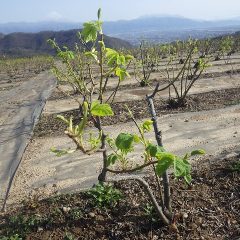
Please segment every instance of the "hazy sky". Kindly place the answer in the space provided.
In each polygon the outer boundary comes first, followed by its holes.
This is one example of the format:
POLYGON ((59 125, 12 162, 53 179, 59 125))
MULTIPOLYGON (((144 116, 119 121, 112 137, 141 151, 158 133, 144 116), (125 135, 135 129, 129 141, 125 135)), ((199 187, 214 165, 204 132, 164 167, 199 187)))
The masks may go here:
POLYGON ((59 20, 80 22, 92 19, 95 19, 97 8, 102 7, 104 20, 134 19, 140 16, 149 15, 179 15, 196 19, 219 19, 230 18, 240 16, 240 0, 0 0, 0 22, 16 22, 23 21, 30 22, 50 20, 59 20))

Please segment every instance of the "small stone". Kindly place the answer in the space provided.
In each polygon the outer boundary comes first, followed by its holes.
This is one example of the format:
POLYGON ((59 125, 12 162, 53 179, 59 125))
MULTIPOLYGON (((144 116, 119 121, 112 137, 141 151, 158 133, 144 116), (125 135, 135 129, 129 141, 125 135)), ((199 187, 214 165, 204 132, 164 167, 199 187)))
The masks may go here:
POLYGON ((40 232, 44 230, 42 227, 38 227, 37 231, 40 232))
POLYGON ((197 229, 198 227, 195 223, 191 223, 190 226, 192 229, 197 229))
POLYGON ((235 134, 239 133, 237 132, 237 131, 233 133, 235 134))
POLYGON ((71 209, 70 207, 64 207, 62 208, 64 213, 68 213, 71 209))
POLYGON ((232 153, 227 154, 225 158, 227 159, 237 157, 238 155, 238 153, 234 152, 232 153))
POLYGON ((203 220, 200 216, 197 220, 197 222, 196 222, 199 227, 202 223, 203 221, 203 220))
POLYGON ((172 127, 172 125, 169 125, 169 127, 172 127))
POLYGON ((55 188, 57 187, 57 184, 53 184, 52 187, 55 188))
POLYGON ((139 207, 140 205, 140 204, 133 200, 132 204, 133 204, 134 207, 139 207))
POLYGON ((189 122, 189 120, 187 119, 185 119, 184 122, 189 122))
POLYGON ((186 213, 184 213, 183 216, 184 219, 188 218, 188 214, 186 213))
POLYGON ((89 215, 89 217, 94 218, 95 217, 95 213, 91 212, 87 215, 89 215))
POLYGON ((204 228, 205 228, 209 225, 204 223, 203 223, 202 226, 204 228))

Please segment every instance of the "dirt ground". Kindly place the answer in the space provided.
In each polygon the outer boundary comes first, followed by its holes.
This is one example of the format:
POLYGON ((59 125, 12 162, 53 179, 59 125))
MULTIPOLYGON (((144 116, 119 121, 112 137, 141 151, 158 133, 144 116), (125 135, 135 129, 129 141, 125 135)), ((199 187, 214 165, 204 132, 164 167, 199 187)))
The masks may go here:
MULTIPOLYGON (((151 203, 143 189, 137 182, 133 181, 115 183, 115 187, 120 190, 122 197, 116 203, 101 207, 97 206, 93 196, 87 192, 56 196, 41 201, 37 198, 33 199, 24 206, 14 210, 0 219, 0 234, 4 236, 17 234, 29 240, 40 239, 51 239, 55 240, 64 239, 114 239, 155 240, 159 239, 170 240, 200 240, 204 239, 209 240, 237 240, 240 236, 240 164, 240 153, 234 157, 224 158, 210 158, 193 163, 193 180, 190 186, 186 185, 183 181, 178 181, 171 178, 170 182, 172 187, 172 204, 174 215, 174 219, 170 227, 164 226, 154 210, 151 203)), ((145 176, 156 196, 158 196, 158 191, 153 176, 145 176)))
MULTIPOLYGON (((55 90, 45 107, 41 118, 34 131, 34 135, 24 153, 13 183, 8 200, 8 209, 13 209, 25 202, 25 208, 17 210, 9 215, 16 216, 21 215, 26 217, 13 220, 5 215, 0 221, 0 233, 4 235, 8 231, 26 236, 26 239, 63 239, 68 232, 80 239, 185 239, 234 240, 240 236, 239 171, 232 171, 233 166, 239 163, 240 135, 240 74, 238 69, 232 75, 229 71, 231 66, 219 61, 204 74, 193 89, 185 107, 176 109, 170 108, 166 103, 167 92, 157 97, 155 102, 159 127, 162 131, 164 147, 175 154, 182 155, 187 152, 199 148, 204 149, 207 153, 204 157, 194 160, 193 182, 191 188, 182 182, 173 182, 173 205, 176 212, 176 222, 178 226, 178 232, 172 232, 161 223, 148 205, 149 201, 143 193, 142 189, 135 183, 119 183, 115 185, 124 193, 125 198, 119 201, 117 206, 103 210, 95 207, 91 198, 85 193, 74 195, 58 196, 59 193, 69 193, 90 188, 97 180, 101 165, 101 154, 85 155, 75 152, 67 156, 57 157, 49 151, 51 147, 62 148, 75 148, 74 144, 63 133, 65 126, 55 119, 57 113, 62 113, 66 116, 73 116, 77 122, 77 106, 71 99, 64 96, 55 90), (63 207, 71 208, 69 213, 63 211, 63 207), (35 200, 46 199, 40 202, 35 200)), ((134 132, 134 126, 122 105, 128 104, 137 120, 141 121, 149 117, 144 97, 152 90, 137 87, 137 83, 129 79, 120 90, 113 105, 115 116, 107 118, 103 121, 105 131, 115 138, 119 132, 134 132)), ((8 92, 18 86, 4 80, 0 86, 1 93, 7 96, 8 92)), ((135 164, 142 162, 141 147, 137 147, 131 159, 135 164)), ((158 79, 165 85, 164 76, 157 72, 152 75, 153 84, 158 79)), ((1 129, 7 120, 4 111, 0 111, 1 129)), ((152 188, 156 189, 151 176, 147 176, 152 188)), ((240 58, 234 59, 234 66, 238 67, 240 58)), ((154 134, 150 133, 146 136, 154 142, 154 134)), ((111 87, 115 86, 117 79, 113 79, 111 87)), ((87 130, 91 131, 91 124, 87 130)), ((14 84, 20 84, 17 80, 14 84)))

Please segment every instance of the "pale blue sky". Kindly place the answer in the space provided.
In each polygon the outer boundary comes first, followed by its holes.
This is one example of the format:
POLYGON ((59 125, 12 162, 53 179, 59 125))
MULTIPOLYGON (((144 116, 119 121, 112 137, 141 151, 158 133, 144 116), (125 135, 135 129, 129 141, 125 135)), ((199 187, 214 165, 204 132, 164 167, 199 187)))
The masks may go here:
POLYGON ((80 22, 92 19, 95 19, 97 8, 102 7, 104 20, 133 19, 145 15, 178 15, 196 19, 223 19, 227 18, 240 17, 240 0, 0 0, 0 22, 17 22, 21 21, 30 22, 49 20, 59 20, 80 22))

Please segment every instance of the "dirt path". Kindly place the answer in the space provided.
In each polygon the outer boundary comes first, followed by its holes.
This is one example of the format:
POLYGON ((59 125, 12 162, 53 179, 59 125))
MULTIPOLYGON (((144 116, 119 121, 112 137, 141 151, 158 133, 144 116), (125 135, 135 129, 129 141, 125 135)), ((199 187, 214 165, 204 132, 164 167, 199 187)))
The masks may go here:
MULTIPOLYGON (((96 154, 89 156, 83 155, 78 152, 58 158, 52 154, 49 150, 51 146, 62 148, 74 147, 71 142, 67 137, 50 137, 48 138, 36 138, 31 141, 24 156, 22 164, 19 169, 10 194, 9 203, 15 203, 23 199, 27 199, 34 196, 46 197, 58 191, 67 192, 88 187, 98 180, 97 178, 101 164, 101 158, 100 154, 96 154)), ((171 115, 166 115, 159 118, 159 125, 163 132, 163 141, 166 149, 177 154, 181 154, 194 149, 201 148, 205 149, 207 153, 207 157, 212 157, 219 154, 229 152, 239 151, 240 143, 240 105, 217 110, 198 112, 183 113, 171 115)), ((109 126, 105 128, 107 132, 114 136, 120 132, 132 132, 134 128, 133 123, 121 124, 113 126, 109 126)), ((133 155, 133 160, 138 161, 142 158, 138 155, 133 155)), ((148 137, 154 141, 154 137, 151 132, 148 137)), ((138 147, 136 153, 142 150, 138 147)))
POLYGON ((37 121, 41 113, 46 101, 56 84, 55 78, 47 71, 40 74, 30 79, 30 80, 19 83, 13 88, 7 91, 2 91, 0 98, 1 102, 0 115, 0 137, 1 135, 0 144, 0 203, 5 196, 12 177, 14 174, 21 160, 23 152, 32 136, 33 128, 37 121))

